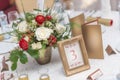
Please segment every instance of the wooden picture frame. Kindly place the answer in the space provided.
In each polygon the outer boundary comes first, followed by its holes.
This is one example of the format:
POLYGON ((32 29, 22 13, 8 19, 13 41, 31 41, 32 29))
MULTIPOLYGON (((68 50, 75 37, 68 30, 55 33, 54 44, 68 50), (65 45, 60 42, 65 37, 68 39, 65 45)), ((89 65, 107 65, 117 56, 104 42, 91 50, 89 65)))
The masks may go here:
POLYGON ((85 70, 89 69, 90 67, 88 59, 88 57, 84 42, 83 37, 84 36, 81 35, 74 37, 70 39, 65 40, 58 42, 58 47, 62 61, 66 75, 68 76, 72 75, 76 73, 78 73, 85 70))

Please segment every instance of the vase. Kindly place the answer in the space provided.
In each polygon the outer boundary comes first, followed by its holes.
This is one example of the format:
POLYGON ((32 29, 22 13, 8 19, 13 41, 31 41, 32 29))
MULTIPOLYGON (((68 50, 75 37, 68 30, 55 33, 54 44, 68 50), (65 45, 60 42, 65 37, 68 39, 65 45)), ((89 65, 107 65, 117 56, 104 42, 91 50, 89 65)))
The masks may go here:
POLYGON ((45 49, 43 49, 39 51, 39 56, 36 60, 38 64, 43 65, 49 63, 51 60, 51 56, 52 54, 51 53, 52 47, 48 47, 45 49))

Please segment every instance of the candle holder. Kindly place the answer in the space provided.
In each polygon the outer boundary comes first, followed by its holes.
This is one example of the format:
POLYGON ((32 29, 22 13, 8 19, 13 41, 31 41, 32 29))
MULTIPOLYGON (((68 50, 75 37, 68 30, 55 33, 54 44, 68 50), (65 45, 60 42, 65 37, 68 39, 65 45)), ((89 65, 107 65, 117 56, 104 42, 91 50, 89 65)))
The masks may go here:
POLYGON ((28 75, 26 74, 22 74, 19 76, 19 80, 29 80, 28 75))
POLYGON ((41 75, 39 80, 50 80, 49 75, 47 74, 43 74, 41 75))

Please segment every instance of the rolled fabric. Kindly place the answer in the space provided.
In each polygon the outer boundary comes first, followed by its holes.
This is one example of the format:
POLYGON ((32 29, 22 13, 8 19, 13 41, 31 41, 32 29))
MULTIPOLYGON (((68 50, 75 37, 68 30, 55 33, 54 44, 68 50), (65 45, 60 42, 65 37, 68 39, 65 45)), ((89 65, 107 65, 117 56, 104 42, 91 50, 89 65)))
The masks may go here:
POLYGON ((0 35, 0 41, 4 40, 4 36, 2 35, 0 35))
POLYGON ((94 21, 98 21, 99 24, 102 24, 106 26, 112 26, 113 22, 113 20, 111 19, 102 18, 98 17, 87 17, 86 21, 89 22, 94 21))

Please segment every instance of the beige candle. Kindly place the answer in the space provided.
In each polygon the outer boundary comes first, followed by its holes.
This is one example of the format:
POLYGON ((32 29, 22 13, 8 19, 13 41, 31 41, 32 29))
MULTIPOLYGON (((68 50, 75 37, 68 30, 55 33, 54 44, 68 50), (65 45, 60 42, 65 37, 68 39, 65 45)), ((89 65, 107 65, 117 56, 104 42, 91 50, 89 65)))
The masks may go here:
POLYGON ((44 74, 40 76, 40 80, 50 80, 49 76, 46 74, 44 74))
POLYGON ((23 74, 19 76, 19 80, 29 80, 28 77, 28 75, 27 74, 23 74))

